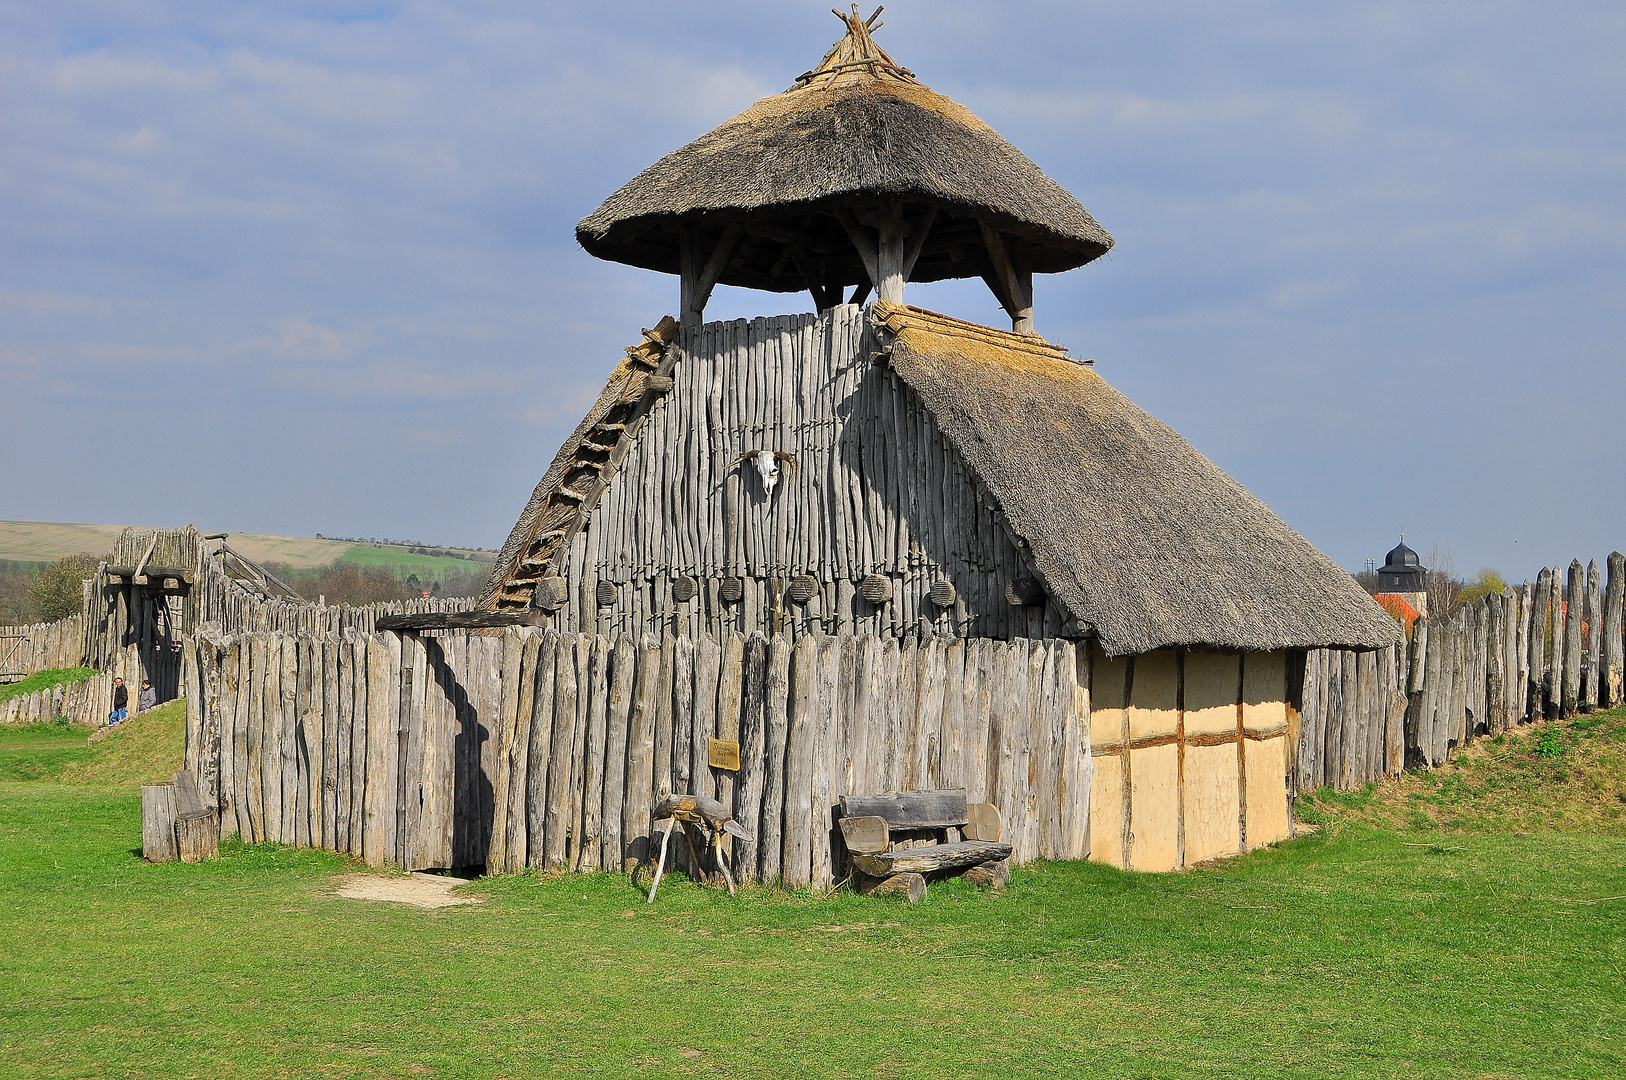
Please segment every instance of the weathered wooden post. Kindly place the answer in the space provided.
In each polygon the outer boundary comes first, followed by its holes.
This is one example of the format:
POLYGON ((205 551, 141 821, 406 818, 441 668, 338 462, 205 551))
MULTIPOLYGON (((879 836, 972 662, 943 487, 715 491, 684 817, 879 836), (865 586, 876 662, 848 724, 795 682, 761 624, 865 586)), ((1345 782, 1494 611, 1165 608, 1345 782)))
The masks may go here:
POLYGON ((1565 610, 1563 602, 1564 581, 1561 567, 1554 566, 1549 577, 1549 596, 1547 609, 1550 628, 1550 637, 1547 649, 1547 691, 1544 714, 1550 718, 1556 718, 1562 715, 1562 694, 1564 659, 1565 610))
POLYGON ((1503 624, 1503 637, 1501 641, 1502 665, 1504 684, 1504 714, 1503 731, 1515 726, 1522 717, 1522 701, 1524 690, 1518 655, 1521 606, 1518 592, 1510 586, 1504 589, 1502 594, 1503 624))
POLYGON ((207 803, 194 776, 184 769, 175 774, 171 787, 174 813, 173 832, 175 856, 182 862, 192 863, 218 857, 219 831, 219 809, 207 803))
POLYGON ((1600 569, 1595 559, 1588 564, 1584 614, 1587 638, 1586 644, 1585 675, 1581 689, 1581 709, 1590 713, 1600 702, 1599 685, 1602 628, 1601 623, 1602 606, 1600 569))
POLYGON ((1626 646, 1623 642, 1623 595, 1626 590, 1626 556, 1617 550, 1609 556, 1607 562, 1607 586, 1604 592, 1601 647, 1601 676, 1600 683, 1603 693, 1601 700, 1605 707, 1613 708, 1622 702, 1623 656, 1626 646))
POLYGON ((1517 722, 1524 723, 1529 719, 1530 651, 1529 639, 1533 605, 1534 588, 1528 578, 1518 590, 1514 644, 1517 676, 1516 712, 1517 722))
POLYGON ((1505 606, 1502 595, 1493 594, 1485 598, 1486 630, 1485 634, 1483 694, 1486 712, 1485 719, 1487 734, 1498 734, 1506 728, 1505 674, 1504 665, 1505 606))
POLYGON ((176 810, 174 784, 167 783, 142 786, 142 839, 143 857, 150 862, 162 862, 175 861, 178 856, 176 844, 176 810))
POLYGON ((1528 672, 1529 698, 1528 715, 1532 721, 1542 719, 1545 715, 1549 670, 1547 645, 1550 625, 1550 612, 1552 571, 1544 566, 1538 575, 1532 595, 1532 608, 1529 623, 1528 646, 1529 665, 1528 672))
POLYGON ((1583 603, 1585 592, 1585 572, 1579 558, 1573 559, 1568 571, 1567 587, 1568 605, 1564 619, 1563 658, 1563 672, 1560 703, 1562 716, 1573 716, 1579 708, 1581 678, 1583 603))

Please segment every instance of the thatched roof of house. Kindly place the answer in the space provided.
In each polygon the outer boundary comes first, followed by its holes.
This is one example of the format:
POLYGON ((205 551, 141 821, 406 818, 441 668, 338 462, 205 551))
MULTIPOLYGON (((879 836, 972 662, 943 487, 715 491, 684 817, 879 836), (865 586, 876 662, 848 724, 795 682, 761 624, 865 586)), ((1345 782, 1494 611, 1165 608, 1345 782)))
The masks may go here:
POLYGON ((855 8, 843 37, 813 72, 641 172, 577 226, 577 239, 594 256, 667 273, 680 273, 680 228, 716 233, 726 222, 742 226, 746 237, 721 274, 721 283, 774 291, 802 291, 811 270, 829 284, 862 282, 868 279, 834 212, 895 203, 935 208, 937 216, 910 279, 920 281, 974 277, 989 271, 978 219, 1022 244, 1035 272, 1060 272, 1085 264, 1110 250, 1114 240, 1074 197, 969 110, 924 86, 877 46, 855 8))
POLYGON ((949 440, 996 498, 1052 595, 1091 628, 1109 655, 1139 653, 1167 646, 1211 646, 1253 651, 1314 647, 1378 648, 1397 641, 1397 625, 1353 579, 1179 435, 1134 405, 1094 371, 1034 337, 994 330, 911 308, 876 302, 872 315, 892 340, 891 366, 924 402, 949 440))

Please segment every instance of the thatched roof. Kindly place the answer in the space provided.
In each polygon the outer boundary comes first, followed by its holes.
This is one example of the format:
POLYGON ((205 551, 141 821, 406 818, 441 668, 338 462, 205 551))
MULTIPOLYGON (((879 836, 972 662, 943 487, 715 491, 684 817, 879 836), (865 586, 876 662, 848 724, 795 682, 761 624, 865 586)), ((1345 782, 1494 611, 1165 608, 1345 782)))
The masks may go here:
POLYGON ((819 65, 783 93, 762 100, 745 112, 647 168, 577 226, 577 240, 594 256, 663 272, 680 273, 680 228, 716 235, 726 223, 743 226, 746 237, 721 274, 721 283, 775 291, 801 291, 810 273, 831 285, 864 282, 868 277, 834 213, 838 207, 857 210, 896 203, 935 208, 937 216, 910 280, 976 277, 990 271, 978 219, 1023 245, 1035 272, 1060 272, 1085 264, 1111 249, 1114 240, 1076 199, 969 110, 922 85, 877 46, 855 8, 844 36, 819 65))
POLYGON ((1095 372, 1034 337, 1001 332, 906 307, 875 303, 872 314, 891 342, 891 367, 918 393, 949 440, 996 498, 1054 598, 1091 627, 1107 653, 1118 656, 1171 646, 1213 646, 1252 651, 1329 646, 1376 649, 1398 640, 1397 625, 1355 581, 1185 440, 1113 389, 1095 372))

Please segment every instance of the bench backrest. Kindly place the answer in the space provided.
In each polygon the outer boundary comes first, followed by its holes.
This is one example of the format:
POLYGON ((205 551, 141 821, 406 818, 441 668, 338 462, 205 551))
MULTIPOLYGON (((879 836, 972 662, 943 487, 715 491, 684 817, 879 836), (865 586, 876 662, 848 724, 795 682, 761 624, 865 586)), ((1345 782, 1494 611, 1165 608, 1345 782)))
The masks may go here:
POLYGON ((897 831, 939 829, 967 825, 967 792, 964 788, 870 796, 844 796, 840 799, 843 818, 878 817, 883 819, 890 830, 897 831))

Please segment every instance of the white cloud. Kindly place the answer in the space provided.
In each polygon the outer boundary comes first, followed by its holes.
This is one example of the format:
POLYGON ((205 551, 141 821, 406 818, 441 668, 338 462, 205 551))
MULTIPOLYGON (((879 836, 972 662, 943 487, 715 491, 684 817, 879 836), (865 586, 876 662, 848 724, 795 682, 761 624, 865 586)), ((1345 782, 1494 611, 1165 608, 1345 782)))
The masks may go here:
POLYGON ((268 353, 283 359, 298 361, 321 361, 342 359, 351 355, 353 350, 345 335, 331 328, 317 324, 304 317, 294 317, 280 320, 278 332, 275 336, 262 336, 251 339, 234 348, 234 352, 255 352, 268 353))

